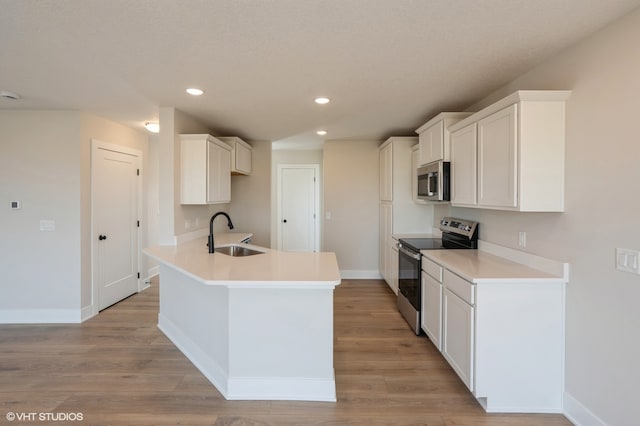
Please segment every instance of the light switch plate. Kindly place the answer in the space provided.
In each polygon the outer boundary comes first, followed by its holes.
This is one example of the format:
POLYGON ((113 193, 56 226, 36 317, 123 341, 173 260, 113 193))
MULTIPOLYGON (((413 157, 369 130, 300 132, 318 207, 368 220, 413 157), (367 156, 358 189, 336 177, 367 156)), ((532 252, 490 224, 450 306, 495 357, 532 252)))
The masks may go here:
POLYGON ((640 274, 640 251, 633 250, 620 248, 616 248, 616 269, 620 271, 633 273, 640 274))

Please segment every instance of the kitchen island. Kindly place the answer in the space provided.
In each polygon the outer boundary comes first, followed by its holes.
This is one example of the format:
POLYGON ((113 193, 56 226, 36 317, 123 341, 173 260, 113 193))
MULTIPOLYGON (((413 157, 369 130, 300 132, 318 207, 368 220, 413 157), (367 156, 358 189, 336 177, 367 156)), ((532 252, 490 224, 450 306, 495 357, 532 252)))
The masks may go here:
MULTIPOLYGON (((289 400, 336 401, 333 362, 333 290, 341 281, 335 253, 290 253, 244 244, 234 244, 258 251, 254 256, 236 257, 217 252, 209 255, 205 237, 175 246, 156 246, 143 251, 160 263, 160 301, 158 326, 167 336, 211 382, 227 400, 289 400)), ((216 238, 216 248, 229 245, 230 239, 216 238)))

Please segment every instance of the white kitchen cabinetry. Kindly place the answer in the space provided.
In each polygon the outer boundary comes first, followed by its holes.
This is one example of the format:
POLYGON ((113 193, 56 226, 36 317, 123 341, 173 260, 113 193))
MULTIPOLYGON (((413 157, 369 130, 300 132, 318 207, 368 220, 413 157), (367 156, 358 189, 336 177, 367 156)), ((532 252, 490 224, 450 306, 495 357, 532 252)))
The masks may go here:
POLYGON ((442 293, 443 289, 442 282, 442 268, 433 262, 423 257, 422 263, 421 288, 422 301, 421 306, 422 315, 421 316, 421 328, 427 335, 433 344, 442 352, 442 293))
POLYGON ((452 158, 450 170, 451 176, 451 204, 456 205, 475 206, 477 202, 477 145, 476 141, 477 137, 477 123, 472 123, 453 133, 451 137, 451 158, 452 158))
POLYGON ((181 146, 181 204, 207 204, 226 203, 230 202, 231 147, 224 142, 210 135, 204 134, 184 134, 180 136, 181 146))
POLYGON ((232 148, 231 155, 231 174, 250 175, 252 171, 252 147, 239 137, 220 137, 219 139, 229 144, 232 148))
POLYGON ((379 170, 380 174, 379 183, 379 197, 380 201, 393 201, 393 145, 389 143, 380 148, 379 155, 379 170))
POLYGON ((411 161, 412 161, 411 169, 412 175, 411 177, 412 183, 411 189, 413 202, 417 204, 428 204, 427 200, 419 199, 417 196, 418 183, 417 180, 417 171, 419 159, 419 145, 415 145, 412 149, 411 161))
POLYGON ((380 230, 379 239, 379 268, 382 276, 397 295, 397 272, 398 254, 395 248, 394 234, 431 234, 433 219, 433 207, 429 205, 415 204, 413 196, 412 180, 415 173, 412 164, 412 147, 418 143, 417 137, 391 137, 379 147, 379 198, 380 202, 379 217, 380 230))
POLYGON ((517 178, 516 174, 517 164, 517 137, 516 133, 517 105, 514 104, 483 119, 478 122, 477 146, 478 164, 477 176, 478 200, 478 205, 513 208, 517 207, 517 178))
MULTIPOLYGON (((449 282, 444 289, 443 294, 442 306, 443 318, 443 337, 442 351, 443 355, 465 384, 470 390, 474 389, 473 377, 474 357, 474 341, 475 333, 474 328, 475 314, 475 310, 474 306, 454 293, 449 282)), ((446 275, 451 273, 445 270, 445 282, 453 277, 446 275)), ((471 282, 467 284, 471 288, 471 282)))
POLYGON ((419 150, 418 167, 439 160, 449 161, 450 157, 449 138, 450 136, 449 127, 459 121, 471 115, 471 113, 455 112, 443 112, 433 118, 415 131, 419 136, 419 150))
POLYGON ((392 222, 393 208, 391 203, 385 202, 381 202, 379 206, 380 241, 379 253, 380 259, 379 258, 380 272, 383 278, 388 284, 393 291, 397 294, 397 284, 394 289, 392 265, 394 257, 393 247, 392 246, 394 241, 392 237, 392 222))
POLYGON ((451 143, 452 205, 493 209, 536 212, 560 212, 564 210, 564 167, 565 101, 570 96, 570 91, 519 91, 451 126, 451 143))
MULTIPOLYGON (((441 294, 441 309, 442 333, 440 349, 444 357, 487 412, 562 412, 564 365, 564 289, 566 278, 557 276, 477 250, 442 250, 438 251, 423 251, 423 263, 428 271, 423 272, 423 304, 425 311, 422 326, 430 338, 437 337, 437 319, 431 317, 438 305, 433 298, 441 294), (442 285, 440 290, 437 279, 438 267, 442 272, 442 285)), ((566 270, 565 265, 530 255, 525 255, 533 259, 530 264, 543 265, 566 270)), ((515 256, 521 259, 523 255, 519 252, 515 256)))

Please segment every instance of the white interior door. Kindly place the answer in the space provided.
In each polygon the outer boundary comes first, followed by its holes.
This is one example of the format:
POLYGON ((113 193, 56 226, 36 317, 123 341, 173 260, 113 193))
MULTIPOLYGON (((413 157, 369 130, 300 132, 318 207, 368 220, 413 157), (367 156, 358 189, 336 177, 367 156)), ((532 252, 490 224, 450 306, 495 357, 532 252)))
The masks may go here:
POLYGON ((94 309, 101 310, 138 291, 138 208, 139 186, 139 167, 140 155, 123 148, 94 141, 92 156, 92 229, 94 309))
POLYGON ((319 251, 319 184, 318 179, 319 167, 315 165, 279 165, 279 171, 278 236, 278 249, 285 251, 306 252, 319 251))

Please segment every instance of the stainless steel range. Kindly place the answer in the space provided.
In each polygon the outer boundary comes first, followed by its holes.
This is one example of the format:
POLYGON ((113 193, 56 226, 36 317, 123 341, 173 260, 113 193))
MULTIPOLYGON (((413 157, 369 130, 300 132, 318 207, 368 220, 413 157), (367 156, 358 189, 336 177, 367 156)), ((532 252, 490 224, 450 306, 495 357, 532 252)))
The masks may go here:
POLYGON ((478 222, 446 217, 440 221, 441 238, 402 238, 397 245, 399 253, 399 287, 397 304, 399 310, 416 334, 420 334, 421 296, 421 257, 420 250, 446 249, 476 249, 478 238, 478 222))

